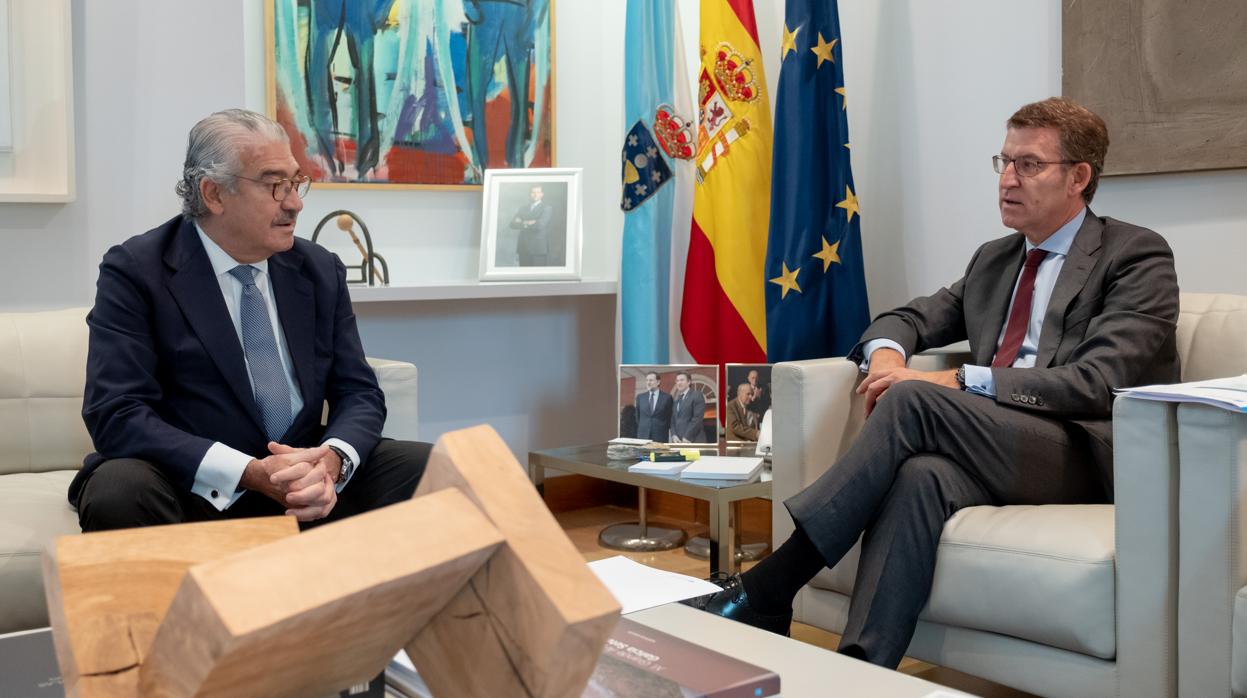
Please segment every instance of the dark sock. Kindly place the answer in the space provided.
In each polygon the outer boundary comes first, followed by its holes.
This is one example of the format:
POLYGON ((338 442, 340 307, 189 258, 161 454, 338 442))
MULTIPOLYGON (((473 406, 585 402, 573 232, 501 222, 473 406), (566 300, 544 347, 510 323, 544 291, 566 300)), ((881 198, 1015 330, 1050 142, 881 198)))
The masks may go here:
POLYGON ((799 526, 790 537, 777 549, 740 577, 750 604, 758 612, 769 615, 777 615, 789 612, 796 595, 826 564, 818 550, 799 526))

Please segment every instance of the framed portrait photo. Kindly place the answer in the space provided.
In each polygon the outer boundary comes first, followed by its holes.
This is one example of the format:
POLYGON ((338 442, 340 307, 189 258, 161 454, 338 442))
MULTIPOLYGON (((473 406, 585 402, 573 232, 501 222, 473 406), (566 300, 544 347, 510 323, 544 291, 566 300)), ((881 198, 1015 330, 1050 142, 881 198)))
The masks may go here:
POLYGON ((713 445, 718 443, 718 412, 719 408, 718 365, 620 365, 619 370, 619 437, 640 438, 659 443, 713 445))
POLYGON ((771 380, 772 364, 725 364, 726 391, 724 391, 725 439, 728 444, 764 443, 769 447, 770 440, 766 434, 769 430, 771 414, 771 380))
POLYGON ((482 219, 480 280, 575 280, 580 278, 582 237, 581 192, 581 170, 577 168, 510 169, 485 171, 482 219))

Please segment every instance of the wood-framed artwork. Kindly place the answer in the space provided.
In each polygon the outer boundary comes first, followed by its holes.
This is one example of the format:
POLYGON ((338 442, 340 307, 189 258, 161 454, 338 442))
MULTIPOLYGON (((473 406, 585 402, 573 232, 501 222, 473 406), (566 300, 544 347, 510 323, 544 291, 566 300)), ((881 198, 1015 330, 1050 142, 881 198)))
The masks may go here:
POLYGON ((482 219, 480 277, 482 281, 509 280, 575 280, 580 278, 582 241, 581 168, 534 168, 513 170, 487 170, 485 174, 482 219))
POLYGON ((1097 112, 1106 122, 1112 143, 1105 163, 1105 175, 1153 173, 1247 167, 1247 42, 1247 11, 1242 0, 1207 0, 1194 6, 1184 0, 1141 0, 1137 2, 1062 2, 1062 40, 1063 94, 1097 112))
POLYGON ((0 68, 0 109, 6 118, 0 119, 0 130, 7 130, 7 139, 0 135, 0 202, 66 203, 75 200, 75 151, 72 60, 72 14, 69 0, 0 0, 0 33, 0 48, 5 58, 0 68))
POLYGON ((487 168, 548 167, 554 165, 555 77, 553 0, 265 0, 267 112, 289 132, 295 157, 320 188, 479 188, 487 168))

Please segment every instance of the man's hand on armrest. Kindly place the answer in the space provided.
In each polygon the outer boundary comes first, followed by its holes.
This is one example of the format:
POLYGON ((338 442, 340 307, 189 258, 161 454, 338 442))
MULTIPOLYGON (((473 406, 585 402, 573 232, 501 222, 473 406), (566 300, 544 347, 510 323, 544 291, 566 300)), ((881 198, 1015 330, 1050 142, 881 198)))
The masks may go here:
POLYGON ((914 370, 906 367, 904 355, 894 349, 884 347, 876 350, 871 354, 869 372, 856 389, 857 394, 865 395, 865 412, 867 416, 871 414, 877 401, 881 398, 887 389, 896 383, 908 380, 921 380, 956 389, 961 388, 956 379, 956 369, 931 372, 914 370))

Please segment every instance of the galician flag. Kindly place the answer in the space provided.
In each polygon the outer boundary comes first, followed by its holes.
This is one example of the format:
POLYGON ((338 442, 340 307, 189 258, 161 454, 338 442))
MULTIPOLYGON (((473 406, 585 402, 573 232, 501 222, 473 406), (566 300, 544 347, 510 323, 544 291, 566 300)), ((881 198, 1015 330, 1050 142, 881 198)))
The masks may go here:
POLYGON ((765 309, 765 265, 771 189, 772 124, 752 0, 701 0, 700 53, 702 66, 699 74, 697 147, 694 161, 696 184, 680 326, 687 346, 697 363, 766 362, 767 328, 765 309))
POLYGON ((690 360, 678 327, 692 209, 693 160, 696 144, 696 122, 684 59, 676 4, 671 0, 628 0, 625 42, 625 130, 621 159, 621 207, 625 213, 620 276, 621 357, 624 363, 685 363, 690 360))

